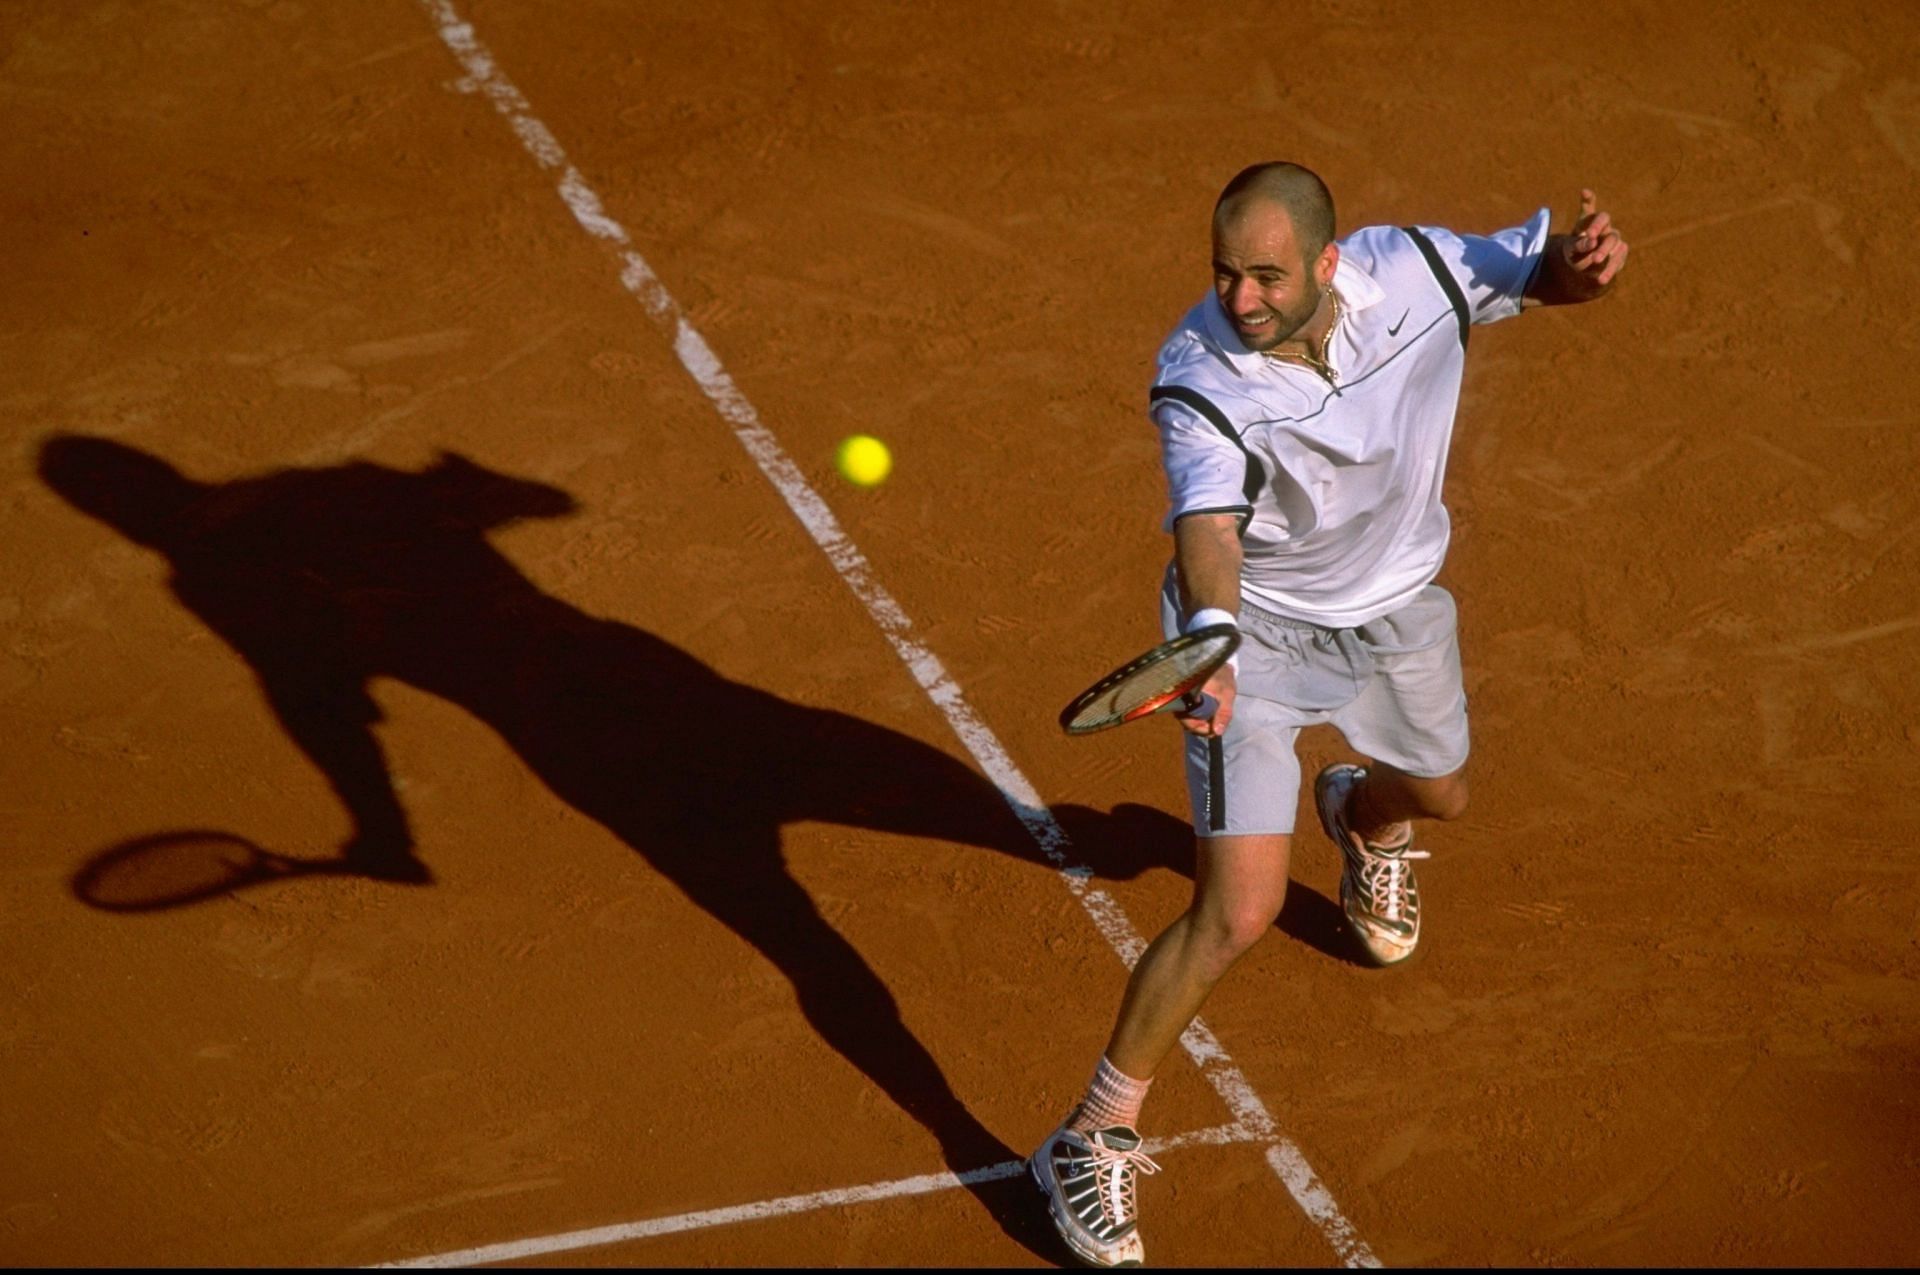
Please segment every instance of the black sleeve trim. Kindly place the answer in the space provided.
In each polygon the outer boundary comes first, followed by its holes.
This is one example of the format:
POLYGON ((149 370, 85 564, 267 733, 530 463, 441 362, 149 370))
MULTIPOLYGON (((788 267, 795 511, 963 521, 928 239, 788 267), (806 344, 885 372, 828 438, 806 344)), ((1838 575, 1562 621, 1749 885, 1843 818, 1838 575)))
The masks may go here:
POLYGON ((1455 312, 1459 327, 1459 334, 1463 351, 1467 347, 1471 321, 1469 308, 1457 281, 1444 264, 1432 242, 1417 228, 1408 226, 1402 228, 1423 256, 1455 312))
POLYGON ((1175 524, 1188 517, 1210 515, 1233 514, 1239 516, 1243 527, 1252 515, 1252 507, 1247 505, 1238 505, 1234 506, 1210 507, 1185 510, 1173 516, 1175 524))
POLYGON ((1226 797, 1226 777, 1223 740, 1219 735, 1208 739, 1208 779, 1206 809, 1209 832, 1225 832, 1227 824, 1226 797))
POLYGON ((1241 450, 1246 460, 1246 469, 1243 490, 1249 504, 1246 517, 1251 518, 1252 505, 1266 485, 1266 471, 1260 461, 1247 448, 1224 413, 1201 393, 1183 386, 1157 386, 1150 391, 1150 405, 1163 401, 1177 402, 1202 416, 1241 450))

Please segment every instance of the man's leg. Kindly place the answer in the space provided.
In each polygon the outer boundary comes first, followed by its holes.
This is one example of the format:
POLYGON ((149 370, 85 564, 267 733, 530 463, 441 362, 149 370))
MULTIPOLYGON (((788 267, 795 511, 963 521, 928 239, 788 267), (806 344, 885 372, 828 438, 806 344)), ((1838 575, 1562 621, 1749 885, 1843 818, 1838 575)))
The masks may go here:
POLYGON ((1154 1074, 1221 977, 1270 929, 1284 905, 1291 836, 1263 834, 1197 838, 1194 898, 1188 910, 1155 939, 1134 967, 1110 1041, 1084 1100, 1029 1161, 1033 1174, 1048 1198, 1057 1231, 1082 1260, 1102 1266, 1139 1263, 1144 1250, 1137 1232, 1133 1184, 1136 1173, 1158 1169, 1139 1150, 1138 1113, 1154 1074))
POLYGON ((1341 903, 1361 947, 1375 964, 1394 965, 1412 956, 1420 938, 1420 895, 1413 862, 1428 855, 1414 846, 1412 820, 1417 818, 1454 819, 1465 813, 1468 792, 1462 768, 1436 778, 1420 778, 1377 761, 1364 768, 1344 764, 1326 767, 1315 780, 1315 797, 1323 827, 1342 853, 1341 903))
POLYGON ((1360 945, 1372 962, 1387 966, 1411 957, 1420 940, 1420 893, 1413 862, 1429 856, 1414 844, 1413 819, 1456 819, 1466 812, 1468 792, 1463 770, 1469 753, 1469 731, 1453 600, 1443 589, 1430 585, 1408 605, 1358 630, 1338 632, 1337 641, 1365 682, 1355 701, 1333 714, 1332 721, 1355 750, 1375 759, 1364 768, 1343 764, 1325 767, 1315 780, 1315 800, 1322 827, 1344 856, 1340 899, 1360 945))
POLYGON ((1368 765, 1364 780, 1354 787, 1346 808, 1349 829, 1369 843, 1393 845, 1406 839, 1399 826, 1420 818, 1448 821, 1460 818, 1467 808, 1468 791, 1464 767, 1438 778, 1422 778, 1408 774, 1376 760, 1368 765))
POLYGON ((1154 940, 1134 968, 1106 1054, 1107 1060, 1124 1075, 1149 1081, 1220 978, 1272 927, 1285 901, 1291 837, 1283 835, 1196 837, 1196 869, 1193 901, 1188 910, 1154 940))

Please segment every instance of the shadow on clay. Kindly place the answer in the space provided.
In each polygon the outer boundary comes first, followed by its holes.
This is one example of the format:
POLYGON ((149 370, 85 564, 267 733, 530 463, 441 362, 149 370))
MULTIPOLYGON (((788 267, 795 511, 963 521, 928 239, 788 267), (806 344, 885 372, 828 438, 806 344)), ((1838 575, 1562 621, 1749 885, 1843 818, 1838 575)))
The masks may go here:
MULTIPOLYGON (((489 725, 554 792, 608 829, 784 972, 812 1028, 935 1136, 956 1171, 1017 1158, 954 1094, 935 1060, 905 1026, 891 992, 788 872, 780 849, 783 825, 809 820, 972 844, 1051 868, 996 788, 967 766, 918 740, 839 712, 803 706, 723 677, 687 653, 635 626, 598 618, 545 593, 488 542, 487 532, 520 519, 567 517, 575 501, 558 488, 489 471, 455 454, 418 473, 358 462, 203 484, 162 459, 113 440, 64 434, 43 444, 39 473, 70 504, 168 559, 174 596, 248 662, 282 726, 326 778, 353 819, 354 833, 333 858, 278 855, 228 831, 184 828, 136 837, 93 854, 70 881, 79 900, 118 913, 154 912, 302 876, 356 876, 416 887, 432 884, 373 728, 381 713, 368 691, 371 678, 390 677, 461 706, 489 725)), ((1100 876, 1128 879, 1155 865, 1192 874, 1192 841, 1181 822, 1135 805, 1109 815, 1069 805, 1055 812, 1100 876)), ((971 1188, 1011 1237, 1044 1258, 1065 1257, 1023 1177, 971 1188)), ((1326 951, 1326 900, 1296 886, 1280 921, 1289 932, 1326 951)))

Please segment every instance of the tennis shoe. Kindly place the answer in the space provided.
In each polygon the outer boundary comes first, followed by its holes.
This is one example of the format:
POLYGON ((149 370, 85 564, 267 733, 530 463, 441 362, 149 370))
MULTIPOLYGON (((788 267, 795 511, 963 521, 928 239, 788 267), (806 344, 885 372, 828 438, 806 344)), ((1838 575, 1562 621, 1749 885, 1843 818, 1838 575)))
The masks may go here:
POLYGON ((1315 781, 1316 806, 1323 829, 1344 856, 1340 892, 1343 910, 1370 961, 1381 966, 1396 964, 1413 955, 1420 933, 1420 897, 1412 860, 1429 858, 1429 853, 1413 848, 1411 836, 1401 846, 1389 847, 1363 841, 1347 824, 1348 801, 1367 773, 1362 767, 1335 764, 1322 770, 1315 781))
POLYGON ((1061 1125, 1028 1160, 1029 1170, 1045 1198, 1056 1230, 1075 1256, 1090 1266, 1107 1267, 1141 1265, 1145 1250, 1137 1228, 1136 1175, 1158 1172, 1158 1165, 1140 1150, 1142 1139, 1134 1129, 1120 1125, 1085 1133, 1061 1125))

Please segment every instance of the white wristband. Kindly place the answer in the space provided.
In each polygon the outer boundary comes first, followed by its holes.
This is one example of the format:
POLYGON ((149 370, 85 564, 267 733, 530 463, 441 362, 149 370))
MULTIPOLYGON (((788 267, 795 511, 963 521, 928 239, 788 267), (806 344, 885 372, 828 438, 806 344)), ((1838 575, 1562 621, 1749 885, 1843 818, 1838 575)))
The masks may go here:
POLYGON ((1193 614, 1183 628, 1183 632, 1190 633, 1198 629, 1224 623, 1237 626, 1237 619, 1235 615, 1221 608, 1205 608, 1193 614))
MULTIPOLYGON (((1205 608, 1190 616, 1182 632, 1191 633, 1205 627, 1221 624, 1231 624, 1237 628, 1237 616, 1221 608, 1205 608)), ((1227 660, 1227 664, 1237 675, 1239 668, 1238 651, 1227 660)))

